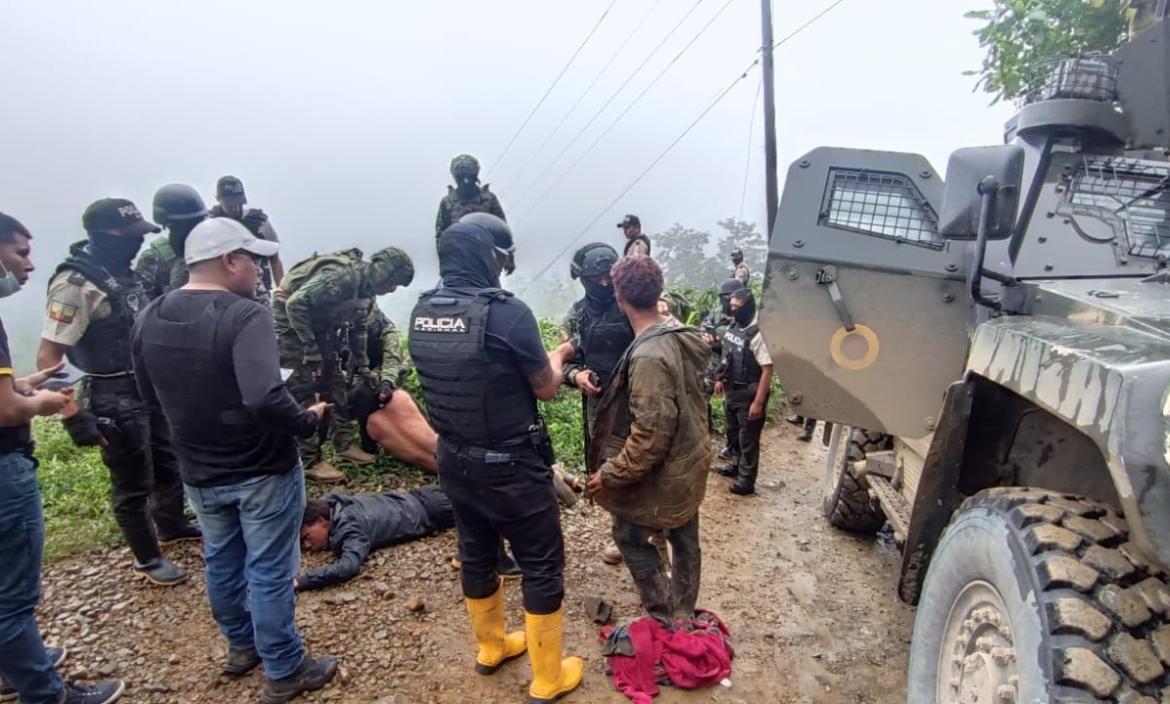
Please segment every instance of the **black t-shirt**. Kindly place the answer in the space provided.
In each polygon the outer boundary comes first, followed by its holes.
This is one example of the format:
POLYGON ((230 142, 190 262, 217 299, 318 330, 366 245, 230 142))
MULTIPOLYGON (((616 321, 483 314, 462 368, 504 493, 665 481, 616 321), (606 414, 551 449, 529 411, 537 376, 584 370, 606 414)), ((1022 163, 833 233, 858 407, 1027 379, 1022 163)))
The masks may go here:
POLYGON ((544 349, 539 327, 534 315, 524 302, 514 297, 493 301, 490 305, 484 334, 485 338, 484 345, 487 355, 494 363, 515 363, 526 378, 542 370, 548 365, 548 357, 544 349))
MULTIPOLYGON (((31 428, 29 422, 20 425, 0 428, 0 453, 6 453, 26 450, 31 441, 31 428)), ((12 359, 7 336, 2 320, 0 320, 0 383, 11 383, 15 378, 12 359)))
POLYGON ((132 334, 132 350, 136 379, 144 400, 160 408, 171 426, 171 436, 184 483, 195 486, 212 486, 236 483, 258 475, 279 474, 292 470, 298 460, 295 438, 313 433, 317 419, 296 402, 280 378, 279 359, 272 314, 265 306, 224 291, 176 290, 153 302, 139 318, 132 334), (164 339, 182 324, 189 324, 190 343, 178 338, 164 339), (206 315, 212 306, 220 309, 216 315, 206 315))

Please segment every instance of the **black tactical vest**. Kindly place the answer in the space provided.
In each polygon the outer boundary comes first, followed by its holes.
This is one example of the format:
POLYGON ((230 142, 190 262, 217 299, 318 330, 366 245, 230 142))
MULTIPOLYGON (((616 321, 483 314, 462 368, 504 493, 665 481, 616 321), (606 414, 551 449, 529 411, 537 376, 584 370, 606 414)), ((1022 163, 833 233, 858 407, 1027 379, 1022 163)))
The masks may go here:
POLYGON ((93 283, 106 294, 112 313, 103 319, 92 318, 80 341, 66 353, 69 361, 86 373, 104 375, 128 372, 132 369, 130 349, 130 333, 136 316, 148 300, 143 282, 136 274, 121 278, 113 277, 91 253, 86 242, 78 242, 70 246, 70 255, 56 270, 54 276, 68 270, 72 282, 84 283, 83 279, 93 283))
POLYGON ((578 310, 578 328, 583 358, 586 366, 597 373, 604 387, 608 386, 614 369, 618 361, 635 337, 628 320, 614 301, 600 314, 592 313, 584 302, 580 302, 578 310))
POLYGON ((478 188, 479 192, 472 197, 464 199, 454 187, 449 186, 448 196, 451 204, 450 219, 451 224, 459 221, 461 217, 467 214, 477 212, 489 212, 491 201, 487 185, 478 188))
POLYGON ((758 382, 762 374, 762 370, 751 349, 751 343, 759 333, 757 324, 753 324, 743 328, 732 324, 723 334, 723 349, 729 360, 728 379, 731 383, 738 385, 750 385, 758 382))
POLYGON ((529 428, 538 421, 536 400, 528 381, 515 364, 504 364, 490 360, 485 350, 486 323, 491 302, 512 296, 501 289, 486 289, 473 293, 449 289, 437 289, 423 294, 411 315, 409 338, 409 352, 418 373, 430 420, 441 437, 450 443, 491 449, 529 442, 529 428))
POLYGON ((251 305, 255 302, 229 294, 215 296, 202 313, 189 322, 170 321, 159 314, 166 297, 158 298, 144 309, 141 331, 142 356, 149 360, 165 360, 165 369, 149 368, 151 381, 165 409, 173 433, 185 443, 220 448, 228 455, 246 451, 260 440, 265 426, 256 421, 243 404, 235 375, 229 340, 219 339, 220 319, 235 306, 251 305), (183 373, 167 373, 167 370, 183 370, 183 373))

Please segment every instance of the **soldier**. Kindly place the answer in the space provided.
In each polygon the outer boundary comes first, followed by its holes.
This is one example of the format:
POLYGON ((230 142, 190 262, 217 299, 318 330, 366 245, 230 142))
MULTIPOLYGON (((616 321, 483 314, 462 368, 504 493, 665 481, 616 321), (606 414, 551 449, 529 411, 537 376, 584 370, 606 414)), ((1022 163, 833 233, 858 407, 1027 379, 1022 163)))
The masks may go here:
MULTIPOLYGON (((408 255, 400 249, 390 247, 374 253, 368 262, 363 260, 361 250, 353 249, 312 257, 291 267, 274 294, 274 313, 282 366, 294 370, 287 383, 298 400, 305 401, 320 393, 336 403, 331 430, 333 444, 340 457, 356 464, 369 464, 375 459, 355 442, 353 422, 347 403, 347 376, 339 366, 342 349, 349 351, 348 363, 353 379, 380 384, 371 369, 368 354, 368 323, 375 296, 392 292, 399 286, 409 285, 413 278, 413 265, 408 255)), ((309 478, 319 481, 341 481, 345 476, 321 457, 320 436, 301 440, 301 456, 309 478)))
POLYGON ((488 213, 506 221, 506 216, 496 195, 490 191, 489 184, 479 185, 480 164, 472 155, 462 154, 453 158, 450 165, 450 172, 455 181, 455 186, 448 186, 448 193, 440 201, 436 221, 436 245, 441 233, 466 214, 478 212, 488 213))
POLYGON ((101 445, 101 458, 111 473, 113 514, 134 556, 133 571, 155 584, 169 586, 182 582, 187 575, 164 556, 158 544, 201 537, 199 529, 184 516, 183 490, 165 419, 142 401, 133 377, 129 338, 136 313, 147 304, 144 282, 129 268, 147 233, 160 231, 159 227, 145 220, 130 200, 107 198, 92 202, 81 218, 89 239, 70 246, 70 255, 57 269, 49 284, 47 315, 37 356, 38 368, 51 368, 65 357, 88 375, 80 401, 65 412, 65 428, 78 446, 101 445))
POLYGON ((734 322, 723 335, 723 372, 715 390, 716 395, 726 395, 728 437, 737 438, 738 454, 736 461, 718 468, 719 474, 737 479, 730 487, 732 494, 747 495, 754 493, 759 461, 759 439, 766 417, 766 410, 773 367, 766 345, 759 331, 754 296, 749 289, 741 289, 731 295, 730 305, 734 322))
MULTIPOLYGON (((581 390, 584 413, 584 437, 587 456, 600 394, 608 385, 614 368, 634 337, 629 321, 617 305, 609 272, 619 258, 616 250, 604 243, 593 243, 580 248, 575 254, 570 265, 571 278, 580 279, 586 295, 573 305, 566 319, 565 326, 574 349, 573 355, 566 360, 564 367, 564 383, 581 390)), ((616 545, 611 543, 603 552, 602 561, 615 565, 621 562, 621 554, 616 545)))
POLYGON ((733 264, 733 272, 731 278, 738 280, 745 288, 749 285, 751 273, 744 260, 744 256, 742 250, 737 248, 730 253, 730 257, 733 264))
POLYGON ((551 442, 538 412, 537 399, 552 400, 563 380, 563 353, 545 354, 536 318, 525 304, 500 288, 500 275, 507 257, 495 242, 512 240, 506 222, 496 218, 489 224, 458 222, 443 233, 439 243, 441 287, 423 294, 411 315, 409 346, 433 424, 439 435, 438 457, 440 484, 452 503, 458 532, 462 585, 477 645, 476 671, 487 676, 528 650, 533 677, 529 702, 549 702, 574 690, 581 683, 583 668, 580 658, 561 658, 563 645, 564 543, 553 485, 551 442), (501 536, 509 538, 523 573, 522 588, 526 631, 506 633, 504 591, 496 567, 501 536))
MULTIPOLYGON (((257 238, 279 243, 279 238, 266 213, 258 208, 246 208, 247 200, 244 186, 239 178, 227 175, 217 180, 216 187, 216 197, 217 203, 209 212, 210 217, 228 217, 242 223, 257 238)), ((271 293, 284 276, 283 266, 279 253, 265 260, 262 269, 261 287, 258 291, 257 300, 271 304, 271 293)))
POLYGON ((152 300, 186 283, 187 269, 182 256, 182 246, 192 228, 208 216, 208 211, 201 196, 193 187, 183 184, 167 184, 157 190, 153 200, 153 218, 168 231, 167 237, 155 237, 147 249, 141 253, 135 266, 135 270, 146 286, 148 297, 152 300))
POLYGON ((649 238, 642 233, 640 220, 638 216, 628 213, 616 226, 623 231, 627 240, 623 252, 624 256, 636 255, 651 256, 651 244, 649 238))

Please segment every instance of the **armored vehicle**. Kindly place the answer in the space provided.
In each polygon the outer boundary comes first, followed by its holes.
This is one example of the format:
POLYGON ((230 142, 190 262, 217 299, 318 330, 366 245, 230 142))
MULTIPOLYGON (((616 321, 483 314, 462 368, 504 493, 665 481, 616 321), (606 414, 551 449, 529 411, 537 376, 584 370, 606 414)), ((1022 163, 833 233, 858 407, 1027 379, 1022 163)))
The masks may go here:
POLYGON ((959 149, 949 159, 945 182, 919 155, 818 147, 790 166, 771 240, 761 324, 777 373, 798 413, 832 422, 823 510, 834 526, 873 534, 888 523, 903 555, 898 594, 917 609, 907 677, 911 703, 1170 702, 1170 334, 1170 161, 1170 23, 1160 22, 1110 55, 1092 55, 1060 61, 1007 125, 1005 145, 959 149))

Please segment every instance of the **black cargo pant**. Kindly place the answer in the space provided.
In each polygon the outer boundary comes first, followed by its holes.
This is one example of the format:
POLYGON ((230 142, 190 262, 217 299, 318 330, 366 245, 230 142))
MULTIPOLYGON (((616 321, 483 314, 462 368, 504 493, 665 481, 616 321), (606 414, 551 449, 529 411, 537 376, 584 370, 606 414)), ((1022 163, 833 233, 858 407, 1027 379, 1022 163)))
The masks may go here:
POLYGON ((693 619, 699 591, 701 574, 701 554, 699 532, 699 516, 696 511, 695 516, 680 527, 672 529, 655 529, 639 525, 618 517, 614 517, 613 536, 639 591, 644 606, 649 614, 668 626, 676 619, 693 619), (651 542, 652 537, 660 544, 664 541, 670 544, 672 554, 669 577, 659 546, 651 542))
POLYGON ((161 414, 151 412, 139 397, 133 378, 128 376, 111 379, 90 378, 89 409, 97 418, 107 445, 101 449, 101 457, 110 472, 113 514, 137 562, 143 564, 162 556, 157 537, 177 534, 185 524, 183 490, 176 457, 171 448, 167 424, 161 414))
POLYGON ((728 437, 738 454, 736 462, 738 469, 738 476, 736 483, 745 488, 754 489, 759 467, 760 438, 766 418, 766 414, 755 420, 749 420, 749 411, 757 390, 757 383, 740 386, 729 384, 726 393, 726 420, 728 437))
POLYGON ((486 457, 482 449, 457 447, 440 438, 437 454, 440 486, 452 502, 458 536, 463 594, 472 599, 486 598, 497 592, 499 580, 497 569, 501 536, 507 538, 523 576, 522 586, 524 609, 531 614, 548 614, 559 610, 563 597, 564 545, 552 471, 535 450, 529 447, 511 448, 486 457))

